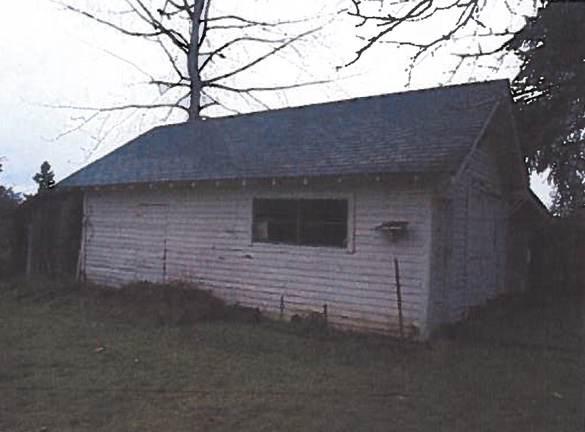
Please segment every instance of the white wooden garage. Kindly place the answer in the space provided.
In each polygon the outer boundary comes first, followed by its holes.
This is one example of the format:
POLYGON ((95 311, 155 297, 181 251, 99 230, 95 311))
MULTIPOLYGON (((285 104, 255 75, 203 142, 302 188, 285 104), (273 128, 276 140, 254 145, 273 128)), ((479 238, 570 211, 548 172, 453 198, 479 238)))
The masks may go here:
POLYGON ((469 308, 506 292, 506 236, 509 202, 527 193, 527 179, 514 132, 507 82, 496 81, 353 100, 168 126, 151 130, 59 183, 59 188, 84 192, 84 229, 80 262, 81 274, 90 281, 116 286, 139 280, 155 282, 192 281, 209 288, 228 301, 256 307, 269 314, 289 316, 327 309, 329 322, 336 327, 395 334, 399 326, 394 259, 399 261, 403 316, 408 336, 425 339, 438 325, 459 319, 469 308))

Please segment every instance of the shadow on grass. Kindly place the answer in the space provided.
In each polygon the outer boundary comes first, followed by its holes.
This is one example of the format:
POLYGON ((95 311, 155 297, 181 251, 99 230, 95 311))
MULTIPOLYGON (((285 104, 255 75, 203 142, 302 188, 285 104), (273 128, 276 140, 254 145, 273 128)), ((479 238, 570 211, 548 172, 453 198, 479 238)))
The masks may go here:
MULTIPOLYGON (((135 324, 183 326, 202 322, 217 321, 256 324, 261 323, 265 326, 278 331, 321 340, 353 340, 373 345, 382 345, 407 347, 421 344, 381 335, 336 331, 329 327, 323 315, 315 313, 303 317, 293 316, 291 321, 268 320, 261 314, 260 309, 228 304, 213 295, 211 291, 191 283, 175 282, 167 284, 140 282, 129 284, 121 288, 114 288, 71 281, 28 280, 15 279, 0 282, 0 297, 7 296, 14 300, 25 302, 43 303, 50 307, 58 308, 64 304, 77 305, 87 311, 135 324)), ((440 330, 437 338, 462 345, 487 344, 578 352, 583 342, 583 294, 578 292, 558 292, 540 289, 491 300, 486 305, 471 309, 463 320, 440 330)))
POLYGON ((398 338, 379 334, 336 330, 329 325, 324 315, 315 312, 302 316, 295 315, 289 320, 269 319, 261 313, 259 309, 226 303, 212 294, 211 290, 202 288, 196 284, 179 282, 164 284, 158 284, 143 282, 132 283, 119 288, 69 281, 31 280, 16 279, 8 281, 0 282, 0 300, 4 295, 21 304, 41 305, 59 314, 82 315, 95 322, 109 319, 132 326, 188 328, 198 323, 215 322, 228 324, 260 326, 271 333, 298 337, 318 343, 347 343, 352 346, 366 346, 374 351, 399 349, 403 351, 426 349, 424 345, 411 339, 402 341, 398 338))
POLYGON ((489 301, 485 306, 471 309, 464 320, 451 326, 442 333, 448 338, 462 344, 474 344, 478 343, 541 349, 577 352, 583 347, 583 318, 584 306, 582 294, 575 292, 559 292, 539 290, 533 290, 489 301))
POLYGON ((1 295, 7 295, 13 299, 25 302, 44 303, 49 307, 57 307, 67 304, 76 303, 84 309, 93 311, 109 317, 135 323, 161 325, 188 325, 198 322, 219 321, 259 322, 262 318, 259 310, 235 305, 229 305, 213 295, 210 291, 193 284, 182 283, 156 284, 144 282, 138 282, 115 288, 71 281, 21 280, 12 280, 0 284, 1 295))

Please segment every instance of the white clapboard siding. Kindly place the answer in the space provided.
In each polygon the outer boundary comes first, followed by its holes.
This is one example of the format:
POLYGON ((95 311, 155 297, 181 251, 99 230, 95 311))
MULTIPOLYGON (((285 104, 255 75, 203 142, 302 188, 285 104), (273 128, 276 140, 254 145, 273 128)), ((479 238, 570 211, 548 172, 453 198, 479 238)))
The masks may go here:
POLYGON ((312 180, 309 186, 295 186, 260 184, 243 186, 236 182, 219 186, 201 185, 192 188, 115 190, 90 191, 86 193, 85 273, 88 280, 116 286, 137 280, 164 281, 182 280, 201 283, 228 301, 259 308, 266 313, 279 316, 281 298, 284 298, 284 317, 322 310, 327 303, 329 322, 342 328, 391 333, 398 330, 394 259, 399 259, 404 321, 411 335, 420 332, 426 317, 430 261, 432 196, 429 188, 421 184, 362 180, 331 185, 312 180), (347 249, 254 243, 251 239, 253 199, 267 197, 322 198, 348 198, 350 243, 347 249), (407 236, 394 241, 373 228, 388 220, 404 220, 409 222, 407 236))
MULTIPOLYGON (((504 292, 504 284, 506 251, 505 246, 506 220, 506 192, 503 188, 501 162, 498 158, 498 145, 485 138, 474 151, 465 169, 452 187, 449 214, 449 227, 443 227, 449 234, 451 243, 448 252, 449 269, 444 270, 448 273, 445 287, 447 304, 442 305, 447 309, 439 313, 449 321, 455 321, 461 318, 471 307, 484 304, 486 300, 493 298, 504 292)), ((444 257, 436 258, 441 253, 437 251, 434 255, 435 264, 444 257)), ((439 274, 438 267, 434 273, 439 274)))

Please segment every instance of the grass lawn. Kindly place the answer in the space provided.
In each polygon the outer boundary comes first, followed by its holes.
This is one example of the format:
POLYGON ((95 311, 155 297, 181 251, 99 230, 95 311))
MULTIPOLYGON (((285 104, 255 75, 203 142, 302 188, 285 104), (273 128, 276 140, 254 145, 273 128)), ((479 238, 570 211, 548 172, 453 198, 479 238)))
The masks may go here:
POLYGON ((569 325, 562 319, 579 321, 576 314, 551 312, 551 318, 535 307, 532 313, 512 314, 498 310, 474 320, 466 336, 434 347, 411 345, 401 347, 384 339, 337 334, 312 336, 271 323, 255 323, 250 319, 206 319, 177 323, 154 318, 142 305, 133 304, 132 300, 97 295, 82 287, 36 287, 14 282, 0 285, 0 431, 132 431, 487 431, 583 431, 582 377, 576 325, 569 325), (538 343, 502 343, 502 337, 516 334, 524 341, 537 334, 538 343))

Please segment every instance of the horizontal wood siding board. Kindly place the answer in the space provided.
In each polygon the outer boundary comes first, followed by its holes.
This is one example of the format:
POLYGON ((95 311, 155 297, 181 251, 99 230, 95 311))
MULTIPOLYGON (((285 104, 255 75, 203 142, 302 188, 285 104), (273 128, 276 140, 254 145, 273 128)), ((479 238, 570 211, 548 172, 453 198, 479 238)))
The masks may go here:
POLYGON ((286 312, 307 313, 312 310, 322 310, 323 304, 327 303, 331 320, 349 328, 394 332, 397 310, 393 261, 396 256, 400 264, 404 314, 411 324, 420 326, 421 312, 426 306, 424 272, 429 260, 431 192, 427 186, 404 183, 400 186, 370 180, 332 186, 315 183, 307 187, 278 186, 274 188, 269 185, 241 188, 216 188, 209 186, 193 189, 161 191, 140 190, 88 192, 88 221, 86 271, 89 280, 116 285, 138 280, 158 277, 155 260, 166 256, 164 280, 187 280, 201 283, 229 301, 264 308, 272 313, 279 313, 280 299, 284 294, 286 312), (351 248, 314 247, 257 243, 251 242, 252 204, 254 197, 321 198, 349 199, 351 248), (409 222, 407 236, 394 242, 373 228, 387 220, 404 220, 409 222), (149 211, 152 219, 144 221, 144 213, 149 211))
MULTIPOLYGON (((261 269, 263 273, 276 273, 283 276, 290 275, 295 275, 302 271, 309 276, 313 274, 330 280, 332 273, 343 272, 343 280, 348 280, 368 282, 372 278, 379 278, 393 277, 394 269, 385 260, 374 261, 362 266, 357 262, 361 257, 357 254, 345 260, 340 265, 325 259, 323 262, 291 260, 287 262, 283 260, 274 260, 270 268, 261 269)), ((169 265, 192 266, 191 259, 196 258, 200 264, 217 262, 217 270, 239 268, 243 271, 257 271, 265 260, 270 259, 270 255, 252 256, 247 257, 239 255, 235 256, 229 252, 206 255, 204 250, 200 250, 192 254, 183 254, 177 255, 172 249, 168 249, 169 265)), ((401 279, 405 281, 410 280, 421 281, 416 261, 401 262, 401 279)), ((103 254, 107 255, 107 250, 103 250, 103 254)))
MULTIPOLYGON (((369 290, 361 293, 357 292, 353 293, 333 291, 320 291, 304 289, 300 286, 290 286, 285 289, 280 289, 276 286, 273 288, 267 287, 263 289, 258 288, 259 285, 252 285, 238 284, 237 286, 231 285, 229 280, 220 280, 216 279, 209 281, 203 279, 199 281, 206 286, 215 286, 230 293, 235 297, 242 295, 251 296, 264 299, 270 298, 275 300, 275 304, 280 304, 281 295, 284 296, 285 303, 289 301, 294 301, 298 302, 301 300, 308 301, 312 304, 322 305, 326 303, 349 304, 368 306, 377 309, 396 309, 396 297, 391 297, 383 293, 379 293, 370 297, 364 298, 363 293, 371 294, 369 290)), ((420 305, 420 300, 418 296, 403 297, 403 307, 414 310, 420 305)))

